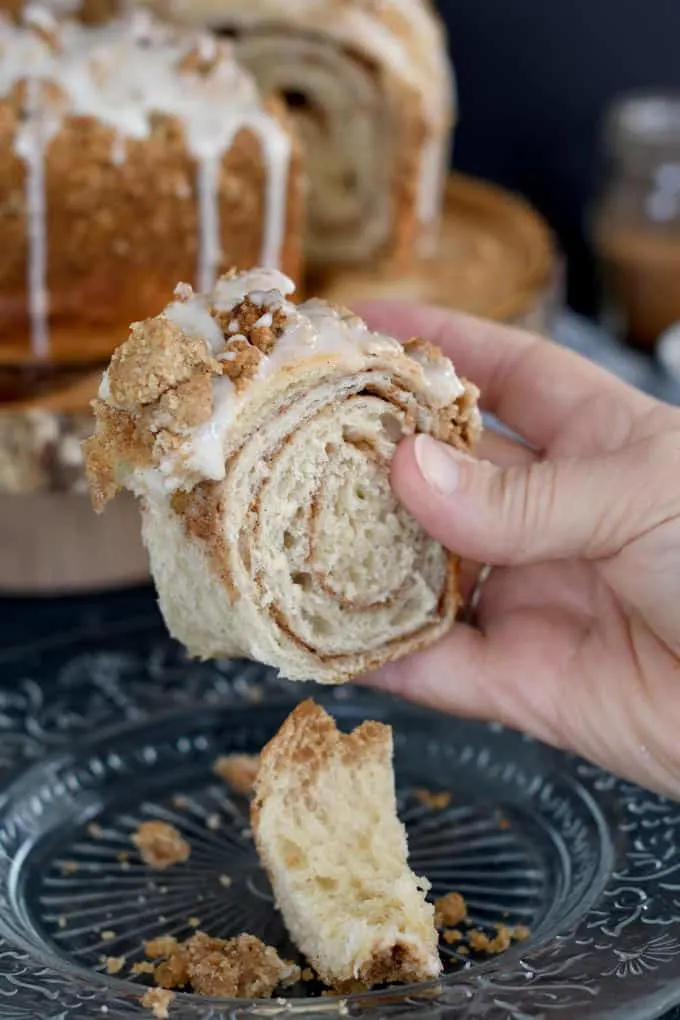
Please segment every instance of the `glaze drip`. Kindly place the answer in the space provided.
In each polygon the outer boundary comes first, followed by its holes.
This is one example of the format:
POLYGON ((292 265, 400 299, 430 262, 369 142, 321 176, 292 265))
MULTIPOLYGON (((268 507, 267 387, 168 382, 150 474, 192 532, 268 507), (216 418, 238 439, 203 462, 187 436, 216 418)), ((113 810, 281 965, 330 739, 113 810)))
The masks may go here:
POLYGON ((188 151, 196 163, 196 197, 199 231, 196 283, 202 292, 211 289, 220 270, 221 243, 219 187, 222 163, 240 130, 250 130, 258 140, 266 172, 265 213, 260 258, 264 266, 278 267, 284 237, 290 145, 287 133, 265 109, 255 82, 235 61, 231 45, 208 34, 157 22, 147 11, 131 11, 105 26, 87 27, 71 21, 58 22, 44 9, 28 9, 24 25, 18 26, 6 18, 0 18, 0 97, 9 96, 18 84, 26 83, 25 114, 15 137, 14 150, 24 163, 28 237, 27 290, 33 355, 44 358, 49 352, 45 170, 48 146, 68 116, 91 116, 114 131, 111 158, 113 167, 125 163, 127 140, 149 138, 155 115, 176 118, 182 126, 188 151))

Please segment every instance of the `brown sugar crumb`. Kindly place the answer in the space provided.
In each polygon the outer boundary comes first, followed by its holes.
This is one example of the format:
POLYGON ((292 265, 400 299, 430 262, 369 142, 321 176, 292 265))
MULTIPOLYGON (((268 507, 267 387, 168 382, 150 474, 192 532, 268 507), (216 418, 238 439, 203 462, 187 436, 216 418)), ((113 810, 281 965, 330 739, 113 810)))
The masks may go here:
POLYGON ((462 941, 464 937, 462 933, 457 929, 451 929, 444 931, 442 937, 445 943, 450 944, 458 943, 462 941))
POLYGON ((77 864, 72 861, 65 861, 58 864, 61 871, 65 874, 72 874, 77 872, 78 868, 77 864))
POLYGON ((199 931, 181 944, 176 942, 166 958, 154 970, 154 980, 166 989, 189 986, 196 993, 211 997, 250 998, 269 998, 277 986, 294 984, 299 978, 300 970, 295 965, 281 959, 276 951, 253 936, 245 934, 228 940, 213 938, 199 931))
POLYGON ((168 1020, 169 1016, 169 1006, 175 998, 175 994, 171 991, 160 988, 150 988, 145 992, 140 1001, 142 1006, 151 1010, 155 1020, 168 1020))
POLYGON ((451 802, 452 798, 450 793, 445 791, 437 793, 434 793, 425 789, 420 789, 414 792, 418 802, 433 810, 442 810, 448 806, 451 802))
POLYGON ((167 391, 192 378, 197 369, 215 373, 219 368, 205 340, 195 335, 186 334, 164 315, 131 325, 128 339, 113 352, 107 375, 111 401, 119 409, 133 411, 156 401, 167 391))
POLYGON ((176 936, 170 935, 161 935, 145 942, 144 945, 145 956, 152 958, 158 958, 168 956, 176 950, 180 943, 176 936))
POLYGON ((131 973, 135 975, 142 974, 153 974, 156 966, 150 961, 138 961, 133 964, 131 968, 131 973))
POLYGON ((187 967, 187 958, 185 954, 180 951, 174 951, 168 958, 157 965, 154 969, 154 980, 157 985, 167 989, 182 988, 189 984, 189 977, 187 967))
POLYGON ((506 831, 510 828, 510 824, 508 820, 504 818, 501 818, 498 824, 499 830, 506 831))
POLYGON ((158 820, 151 820, 142 823, 132 837, 132 841, 137 847, 144 862, 153 868, 162 869, 188 860, 191 850, 190 846, 175 827, 165 822, 158 820))
POLYGON ((246 795, 252 792, 253 787, 259 767, 259 755, 247 754, 231 754, 218 757, 213 764, 213 772, 221 778, 230 788, 234 792, 241 795, 246 795))
POLYGON ((245 389, 257 372, 262 355, 260 351, 249 343, 243 336, 237 335, 225 345, 225 351, 220 357, 222 368, 222 374, 230 379, 239 393, 245 389))
POLYGON ((467 919, 467 908, 464 898, 459 894, 455 892, 451 892, 435 901, 435 926, 439 928, 446 926, 446 927, 455 928, 467 919))
POLYGON ((155 959, 169 956, 178 948, 178 941, 174 936, 166 935, 144 942, 144 950, 145 954, 148 958, 155 959))
POLYGON ((225 336, 240 334, 255 348, 265 355, 269 355, 274 348, 286 325, 287 319, 286 313, 280 308, 267 308, 253 302, 249 297, 247 297, 227 313, 215 312, 214 316, 222 329, 225 336))
POLYGON ((213 409, 213 396, 211 376, 206 373, 202 373, 180 384, 163 394, 156 403, 149 408, 146 417, 147 425, 154 431, 161 429, 168 429, 175 432, 195 427, 209 420, 213 409))
POLYGON ((125 956, 120 956, 118 957, 106 957, 104 961, 106 968, 106 972, 111 975, 115 975, 121 971, 125 965, 126 961, 125 956))
POLYGON ((314 972, 311 968, 307 967, 302 970, 301 975, 301 980, 306 983, 311 982, 315 980, 316 976, 314 972))
POLYGON ((129 862, 130 852, 121 850, 117 852, 116 856, 118 861, 122 863, 129 862))
POLYGON ((93 505, 98 512, 116 495, 120 488, 116 475, 116 465, 119 458, 136 465, 151 464, 153 436, 138 432, 133 413, 110 407, 101 400, 94 400, 93 407, 97 423, 96 431, 83 444, 86 476, 90 487, 93 505))
POLYGON ((474 951, 490 956, 504 952, 510 947, 512 940, 511 929, 502 925, 498 927, 496 936, 491 937, 484 932, 479 930, 473 930, 468 933, 468 941, 470 948, 474 951))

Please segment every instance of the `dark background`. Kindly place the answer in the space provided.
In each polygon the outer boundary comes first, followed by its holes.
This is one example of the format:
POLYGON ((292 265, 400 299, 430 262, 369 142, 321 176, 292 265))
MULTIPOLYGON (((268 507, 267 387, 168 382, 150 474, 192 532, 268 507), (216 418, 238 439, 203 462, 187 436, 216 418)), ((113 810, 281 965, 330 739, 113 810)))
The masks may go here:
POLYGON ((547 218, 556 231, 569 259, 569 299, 574 308, 591 315, 598 304, 596 276, 587 240, 587 214, 600 177, 598 153, 601 118, 610 99, 621 91, 643 87, 680 87, 680 0, 438 0, 437 6, 449 32, 450 51, 457 73, 460 102, 460 119, 455 140, 453 160, 458 169, 490 179, 525 194, 547 218))

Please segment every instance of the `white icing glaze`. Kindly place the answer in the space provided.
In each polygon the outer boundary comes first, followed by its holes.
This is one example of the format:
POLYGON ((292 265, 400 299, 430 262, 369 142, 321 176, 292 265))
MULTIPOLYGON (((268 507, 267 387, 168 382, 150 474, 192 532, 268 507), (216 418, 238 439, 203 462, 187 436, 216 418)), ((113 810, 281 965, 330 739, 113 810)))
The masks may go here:
POLYGON ((111 396, 108 369, 103 372, 98 391, 98 397, 101 401, 110 402, 111 396))
POLYGON ((38 358, 45 358, 49 351, 48 323, 47 256, 45 161, 45 151, 58 126, 58 121, 45 110, 41 101, 43 85, 40 80, 32 78, 27 81, 26 98, 27 115, 25 123, 15 139, 15 152, 24 160, 26 167, 26 226, 28 242, 27 294, 33 353, 38 358))
POLYGON ((199 258, 197 277, 199 291, 209 291, 215 282, 221 257, 220 220, 218 193, 220 166, 219 158, 205 158, 199 162, 197 183, 200 231, 199 258))
POLYGON ((409 356, 421 366, 425 380, 436 402, 443 406, 445 406, 464 394, 465 389, 458 377, 451 362, 445 358, 438 358, 434 360, 426 355, 424 351, 416 349, 409 350, 409 356))
POLYGON ((171 303, 165 310, 165 315, 186 334, 190 336, 199 336, 206 340, 208 344, 214 352, 218 352, 224 345, 224 338, 221 330, 214 318, 210 314, 206 296, 191 294, 188 298, 171 303))
POLYGON ((20 81, 28 82, 27 115, 15 138, 15 150, 26 164, 29 250, 28 281, 34 352, 44 355, 48 345, 45 282, 45 151, 66 115, 93 117, 114 131, 111 159, 115 166, 124 161, 127 140, 148 138, 154 114, 176 117, 182 125, 188 149, 196 161, 199 226, 198 286, 203 292, 212 289, 221 259, 218 190, 221 162, 241 129, 251 130, 258 138, 266 171, 267 185, 261 255, 263 265, 277 267, 284 238, 290 142, 285 130, 264 110, 255 82, 234 60, 231 46, 204 33, 198 33, 156 22, 146 11, 136 11, 102 27, 92 28, 69 22, 57 23, 42 9, 32 10, 28 27, 17 26, 0 16, 0 97, 7 96, 20 81), (57 86, 58 100, 36 84, 44 81, 57 86), (207 64, 196 70, 185 64, 189 56, 207 64))
MULTIPOLYGON (((345 372, 360 371, 366 367, 366 358, 395 355, 404 352, 398 341, 370 329, 359 317, 346 314, 323 301, 312 299, 297 305, 288 300, 295 288, 291 280, 277 270, 255 269, 219 281, 210 295, 195 294, 184 284, 177 289, 178 300, 168 306, 164 314, 191 336, 202 336, 219 360, 231 360, 227 345, 235 335, 224 336, 208 312, 209 308, 228 313, 247 297, 254 303, 267 309, 261 318, 270 319, 274 310, 281 309, 286 317, 286 323, 271 354, 262 356, 256 373, 249 386, 239 393, 227 377, 216 377, 213 381, 213 412, 210 421, 196 428, 186 430, 186 439, 176 456, 168 456, 160 467, 161 479, 156 469, 141 468, 137 475, 140 494, 147 486, 169 492, 180 487, 188 480, 206 479, 219 480, 225 476, 224 454, 227 435, 244 407, 252 400, 255 389, 283 367, 289 367, 312 358, 323 357, 339 360, 345 372), (220 334, 218 345, 215 330, 220 334)), ((447 406, 465 391, 447 358, 429 359, 419 350, 408 356, 417 365, 435 406, 447 406)), ((103 382, 99 392, 102 400, 108 385, 103 382)))

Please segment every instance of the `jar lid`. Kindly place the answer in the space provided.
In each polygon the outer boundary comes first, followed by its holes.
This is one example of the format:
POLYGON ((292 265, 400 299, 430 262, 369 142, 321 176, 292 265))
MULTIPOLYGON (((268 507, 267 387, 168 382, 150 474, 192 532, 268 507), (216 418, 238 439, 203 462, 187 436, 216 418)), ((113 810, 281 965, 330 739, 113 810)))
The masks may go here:
POLYGON ((633 145, 661 146, 680 149, 680 91, 641 91, 624 94, 609 107, 606 123, 605 137, 612 149, 619 151, 633 145))

